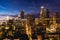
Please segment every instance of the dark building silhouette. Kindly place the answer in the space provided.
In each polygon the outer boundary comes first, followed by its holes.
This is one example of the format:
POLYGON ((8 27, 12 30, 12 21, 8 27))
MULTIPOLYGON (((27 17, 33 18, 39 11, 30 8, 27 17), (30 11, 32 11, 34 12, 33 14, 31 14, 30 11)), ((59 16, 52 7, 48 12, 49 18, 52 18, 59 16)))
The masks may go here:
POLYGON ((45 13, 45 17, 47 18, 51 17, 49 16, 50 14, 49 9, 46 9, 45 13))
POLYGON ((24 19, 24 11, 21 11, 20 14, 21 19, 24 19))
POLYGON ((46 9, 45 14, 45 18, 48 20, 45 20, 45 23, 48 27, 49 24, 49 20, 50 22, 49 17, 50 19, 50 14, 49 9, 46 9))

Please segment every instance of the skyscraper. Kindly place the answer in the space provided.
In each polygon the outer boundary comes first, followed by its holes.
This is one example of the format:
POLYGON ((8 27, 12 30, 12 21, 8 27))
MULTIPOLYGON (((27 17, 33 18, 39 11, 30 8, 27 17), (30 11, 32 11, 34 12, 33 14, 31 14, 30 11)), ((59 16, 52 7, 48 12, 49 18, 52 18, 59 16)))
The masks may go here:
POLYGON ((44 12, 44 8, 45 7, 41 6, 40 17, 40 19, 44 18, 44 14, 45 10, 44 12))
POLYGON ((44 6, 41 6, 40 17, 40 21, 44 26, 45 24, 45 13, 44 6))
POLYGON ((31 23, 31 15, 29 14, 27 16, 27 20, 29 26, 31 23))
POLYGON ((45 7, 41 6, 40 17, 40 22, 43 23, 43 20, 41 19, 44 19, 44 8, 45 7))
POLYGON ((48 8, 47 10, 46 8, 45 14, 45 18, 49 18, 50 17, 49 14, 50 13, 48 8))
POLYGON ((41 6, 40 17, 40 21, 42 24, 47 26, 48 24, 49 26, 49 22, 50 16, 49 15, 49 11, 50 10, 46 9, 46 12, 43 6, 41 6))
POLYGON ((24 13, 23 9, 20 13, 21 20, 22 19, 24 19, 24 13))
POLYGON ((46 9, 45 14, 45 18, 48 20, 45 20, 45 23, 48 27, 49 24, 50 19, 49 21, 50 18, 50 13, 48 9, 46 9))
POLYGON ((53 16, 54 20, 52 20, 57 22, 55 23, 59 23, 59 16, 58 12, 55 12, 53 16))

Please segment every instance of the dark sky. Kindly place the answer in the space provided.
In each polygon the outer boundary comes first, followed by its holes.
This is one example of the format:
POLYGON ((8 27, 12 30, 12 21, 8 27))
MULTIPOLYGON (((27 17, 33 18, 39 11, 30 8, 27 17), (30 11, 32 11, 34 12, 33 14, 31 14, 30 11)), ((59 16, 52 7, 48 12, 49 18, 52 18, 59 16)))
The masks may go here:
POLYGON ((10 15, 14 15, 19 14, 20 11, 23 10, 25 11, 25 14, 30 13, 38 13, 40 11, 40 7, 43 6, 46 8, 47 8, 52 12, 56 11, 59 12, 60 10, 60 0, 0 0, 0 15, 5 15, 3 14, 8 15, 6 14, 10 15))

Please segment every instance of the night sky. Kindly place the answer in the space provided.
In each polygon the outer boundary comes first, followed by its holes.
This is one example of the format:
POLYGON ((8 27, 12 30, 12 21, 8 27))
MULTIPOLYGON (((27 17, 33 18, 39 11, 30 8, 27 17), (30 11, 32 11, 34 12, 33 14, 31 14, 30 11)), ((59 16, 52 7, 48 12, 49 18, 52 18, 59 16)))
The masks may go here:
POLYGON ((8 15, 6 14, 10 15, 14 15, 19 14, 20 11, 23 10, 25 11, 25 14, 30 13, 39 13, 40 9, 41 6, 45 6, 43 7, 48 8, 51 12, 55 12, 53 11, 57 12, 55 11, 60 12, 60 0, 0 0, 0 15, 8 15))

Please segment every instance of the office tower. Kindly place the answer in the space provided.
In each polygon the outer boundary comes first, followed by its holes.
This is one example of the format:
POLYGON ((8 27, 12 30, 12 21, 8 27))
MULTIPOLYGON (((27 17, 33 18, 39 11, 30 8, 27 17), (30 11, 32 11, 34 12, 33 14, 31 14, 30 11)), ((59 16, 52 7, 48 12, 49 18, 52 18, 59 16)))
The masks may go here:
POLYGON ((56 24, 56 13, 54 13, 53 18, 53 24, 56 24))
POLYGON ((56 23, 60 23, 59 20, 59 13, 58 12, 54 13, 56 14, 56 23))
POLYGON ((57 13, 54 13, 54 14, 51 21, 52 21, 50 27, 50 28, 54 28, 54 29, 58 27, 58 22, 57 24, 58 18, 58 17, 57 13))
POLYGON ((49 17, 50 12, 49 9, 46 9, 45 14, 45 18, 49 18, 50 16, 49 17))
POLYGON ((32 21, 31 23, 31 18, 32 18, 30 14, 27 14, 27 21, 28 25, 31 25, 32 21))
POLYGON ((45 18, 46 18, 45 22, 47 26, 49 25, 50 17, 49 15, 50 13, 48 9, 46 9, 45 14, 45 18))
POLYGON ((59 23, 59 16, 58 12, 55 12, 53 16, 53 21, 55 21, 55 23, 59 23))
POLYGON ((44 8, 45 7, 41 6, 40 17, 40 21, 43 25, 44 23, 44 14, 45 10, 44 12, 44 8))
POLYGON ((44 12, 44 8, 45 7, 41 6, 40 17, 40 19, 43 19, 44 18, 44 14, 45 10, 44 12))
POLYGON ((33 26, 35 21, 35 19, 31 16, 33 15, 29 14, 27 15, 27 19, 28 25, 29 25, 33 26))
POLYGON ((23 9, 20 13, 21 20, 22 19, 24 19, 24 13, 23 9))
POLYGON ((45 22, 45 11, 43 6, 41 6, 40 17, 40 22, 45 26, 46 25, 45 22))

